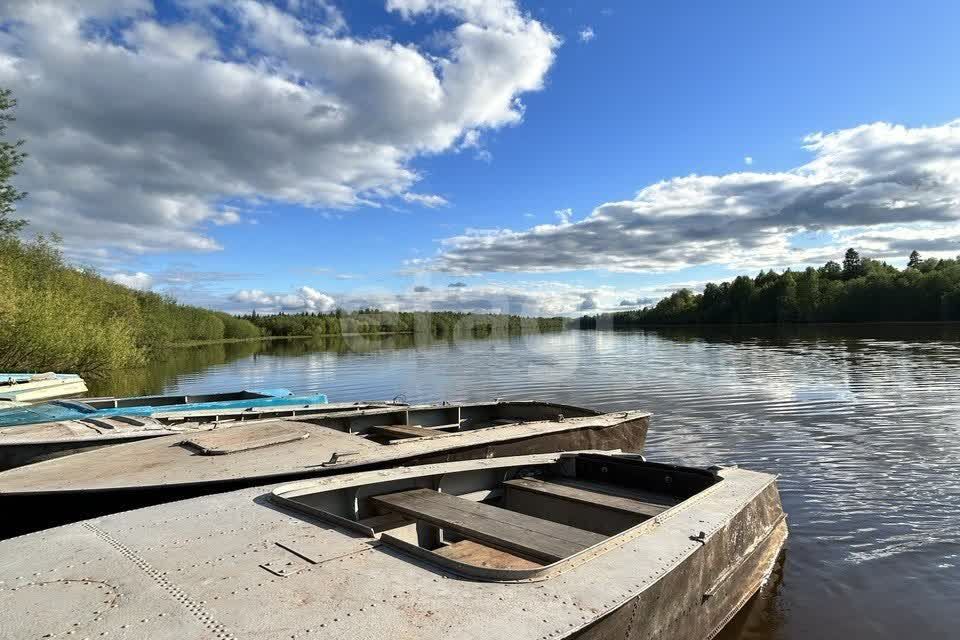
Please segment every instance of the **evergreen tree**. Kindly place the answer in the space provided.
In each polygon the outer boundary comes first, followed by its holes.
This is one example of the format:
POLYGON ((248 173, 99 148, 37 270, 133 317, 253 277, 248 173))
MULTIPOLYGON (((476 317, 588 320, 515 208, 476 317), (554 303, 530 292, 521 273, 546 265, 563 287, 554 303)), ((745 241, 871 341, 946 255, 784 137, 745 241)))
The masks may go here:
POLYGON ((914 249, 910 254, 908 263, 906 268, 918 268, 922 261, 919 252, 914 249))
POLYGON ((828 279, 839 279, 842 275, 842 268, 838 262, 830 260, 825 264, 819 271, 822 276, 828 279))
POLYGON ((858 252, 852 248, 847 248, 843 262, 843 268, 842 272, 844 279, 850 279, 862 276, 864 272, 864 265, 858 252))

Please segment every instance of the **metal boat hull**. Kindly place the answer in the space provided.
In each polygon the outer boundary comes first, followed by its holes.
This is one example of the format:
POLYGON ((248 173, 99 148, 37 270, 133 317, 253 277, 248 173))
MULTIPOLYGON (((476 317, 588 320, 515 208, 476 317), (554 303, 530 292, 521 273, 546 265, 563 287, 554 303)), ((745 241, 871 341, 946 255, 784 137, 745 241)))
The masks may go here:
MULTIPOLYGON (((608 418, 619 414, 607 414, 580 424, 574 419, 551 424, 549 431, 531 427, 524 429, 500 429, 497 433, 481 438, 485 434, 465 432, 462 439, 449 434, 432 442, 412 443, 391 447, 386 444, 377 459, 347 460, 340 465, 325 466, 318 464, 283 470, 253 477, 237 477, 191 481, 171 467, 169 481, 131 486, 43 490, 38 481, 31 480, 31 471, 59 461, 52 461, 20 468, 0 475, 0 482, 11 473, 17 472, 16 482, 5 481, 0 487, 0 508, 19 515, 0 524, 0 539, 82 519, 155 504, 275 482, 330 475, 370 469, 384 469, 403 465, 408 466, 589 449, 642 452, 649 425, 649 415, 634 411, 621 420, 608 418)), ((79 466, 88 466, 84 456, 62 459, 79 466)), ((59 467, 48 467, 57 474, 70 474, 59 467)), ((148 457, 144 462, 149 467, 151 463, 148 457)))
POLYGON ((771 570, 787 535, 774 476, 737 469, 720 469, 722 482, 642 523, 561 562, 540 576, 495 581, 471 577, 407 552, 394 545, 283 504, 285 500, 308 500, 302 504, 338 505, 336 501, 317 502, 308 496, 318 491, 377 496, 415 486, 472 489, 472 481, 458 483, 457 476, 503 478, 513 470, 554 463, 565 456, 544 456, 462 462, 343 475, 280 487, 258 487, 104 517, 0 543, 0 625, 12 637, 51 637, 73 630, 81 637, 149 638, 159 640, 201 636, 275 639, 329 637, 353 640, 382 637, 440 640, 453 637, 517 640, 656 638, 660 640, 699 640, 712 638, 759 588, 771 570), (33 613, 42 601, 43 615, 33 613))
POLYGON ((718 534, 706 541, 701 549, 685 558, 677 567, 651 587, 588 627, 569 636, 578 640, 609 640, 619 638, 661 638, 675 640, 712 640, 758 591, 769 577, 789 535, 776 485, 771 485, 744 510, 735 516, 718 534), (742 544, 746 540, 755 540, 752 544, 742 544))

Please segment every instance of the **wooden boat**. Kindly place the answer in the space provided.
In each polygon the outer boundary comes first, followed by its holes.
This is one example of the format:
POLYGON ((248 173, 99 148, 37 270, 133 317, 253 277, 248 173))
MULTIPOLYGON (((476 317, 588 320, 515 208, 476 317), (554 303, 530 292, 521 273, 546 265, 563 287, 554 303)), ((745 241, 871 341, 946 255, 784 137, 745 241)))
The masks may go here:
POLYGON ((60 374, 50 372, 37 374, 23 373, 0 373, 0 408, 18 406, 22 403, 33 402, 54 398, 78 395, 86 392, 87 388, 82 378, 75 374, 60 374))
POLYGON ((15 530, 33 529, 82 517, 256 484, 339 473, 347 470, 584 449, 621 449, 642 452, 650 415, 642 410, 603 414, 584 408, 533 401, 514 401, 470 404, 437 404, 352 411, 292 420, 269 420, 237 423, 227 428, 158 437, 70 455, 0 472, 0 506, 23 515, 7 524, 15 530))
POLYGON ((142 417, 121 415, 104 417, 91 416, 79 419, 14 426, 0 429, 0 471, 76 453, 118 444, 165 436, 178 435, 217 428, 224 428, 235 422, 276 415, 313 415, 360 412, 377 408, 405 406, 395 402, 359 402, 331 404, 310 404, 274 407, 256 407, 245 409, 212 409, 196 412, 158 412, 152 416, 142 417))
POLYGON ((788 534, 774 476, 736 468, 700 469, 645 462, 641 457, 601 453, 575 453, 478 460, 347 474, 276 487, 255 487, 100 518, 0 542, 0 624, 8 637, 149 638, 367 639, 380 638, 527 640, 656 638, 660 640, 710 640, 764 583, 788 534))
POLYGON ((327 403, 325 394, 317 394, 306 396, 294 396, 288 389, 266 389, 207 394, 142 396, 118 398, 95 398, 79 400, 59 400, 16 408, 0 409, 0 427, 92 418, 106 418, 118 416, 137 417, 155 417, 162 422, 177 420, 186 420, 194 413, 213 414, 218 417, 241 414, 248 411, 270 407, 310 406, 327 403))

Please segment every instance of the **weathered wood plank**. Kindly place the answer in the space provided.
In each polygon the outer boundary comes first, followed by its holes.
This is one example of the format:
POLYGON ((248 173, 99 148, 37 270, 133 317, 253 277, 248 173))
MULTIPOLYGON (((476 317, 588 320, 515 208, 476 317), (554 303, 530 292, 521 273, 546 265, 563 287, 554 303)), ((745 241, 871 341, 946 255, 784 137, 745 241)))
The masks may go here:
POLYGON ((382 426, 371 426, 370 431, 393 438, 404 438, 433 436, 437 435, 436 431, 424 427, 412 425, 386 425, 382 426))
POLYGON ((604 540, 605 536, 561 524, 427 489, 417 489, 370 498, 374 503, 383 508, 402 513, 442 528, 455 531, 466 537, 499 547, 519 552, 549 562, 553 562, 570 556, 604 540))
POLYGON ((475 566, 502 569, 533 569, 543 566, 541 562, 537 562, 470 540, 463 540, 434 549, 434 553, 456 561, 475 566))
POLYGON ((655 516, 669 508, 672 505, 653 503, 622 495, 612 495, 595 486, 577 486, 559 482, 542 480, 535 478, 518 478, 503 483, 509 490, 519 490, 526 491, 621 512, 649 517, 655 516))

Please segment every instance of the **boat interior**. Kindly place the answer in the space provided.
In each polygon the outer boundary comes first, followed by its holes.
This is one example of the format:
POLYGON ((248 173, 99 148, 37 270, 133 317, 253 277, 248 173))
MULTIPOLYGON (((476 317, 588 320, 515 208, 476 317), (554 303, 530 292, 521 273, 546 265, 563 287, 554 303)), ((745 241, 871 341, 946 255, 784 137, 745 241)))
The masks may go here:
POLYGON ((627 538, 630 530, 722 481, 714 471, 649 462, 638 455, 578 453, 561 455, 555 462, 534 465, 476 469, 439 475, 430 475, 323 490, 322 486, 280 488, 272 495, 275 501, 364 534, 460 574, 482 580, 505 581, 534 578, 559 568, 582 554, 616 537, 627 538))
POLYGON ((601 415, 598 411, 573 406, 539 402, 510 401, 472 404, 446 404, 394 407, 374 410, 369 412, 297 418, 302 421, 361 436, 383 444, 416 438, 434 436, 439 433, 464 431, 519 423, 601 415))

